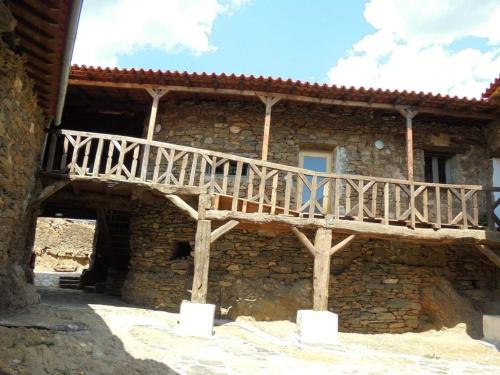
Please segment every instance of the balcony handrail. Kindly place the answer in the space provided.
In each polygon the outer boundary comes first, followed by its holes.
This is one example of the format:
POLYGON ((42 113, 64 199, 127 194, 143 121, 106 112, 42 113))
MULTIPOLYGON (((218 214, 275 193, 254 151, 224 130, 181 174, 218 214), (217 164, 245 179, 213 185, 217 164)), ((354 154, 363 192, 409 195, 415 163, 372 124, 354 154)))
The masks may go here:
POLYGON ((301 216, 312 218, 331 216, 337 218, 362 221, 367 220, 400 225, 404 223, 414 228, 418 225, 430 225, 437 230, 443 225, 466 228, 483 228, 480 212, 486 212, 488 227, 493 229, 500 224, 500 220, 494 213, 495 208, 500 205, 500 200, 494 199, 493 192, 500 191, 499 187, 484 187, 480 185, 448 184, 421 182, 400 179, 333 173, 324 173, 287 165, 187 146, 126 136, 58 129, 50 132, 49 152, 41 167, 46 172, 77 175, 81 177, 108 178, 157 184, 208 188, 209 193, 222 197, 221 206, 226 201, 226 209, 247 213, 252 212, 301 216))
POLYGON ((284 171, 305 174, 309 176, 316 176, 320 178, 330 178, 351 179, 369 181, 384 182, 408 185, 414 185, 447 188, 483 190, 500 192, 500 187, 492 187, 480 185, 435 183, 405 180, 405 179, 390 178, 353 174, 346 174, 330 172, 320 172, 293 166, 236 155, 222 152, 158 141, 141 138, 103 133, 87 132, 63 129, 47 130, 51 134, 82 136, 101 138, 105 140, 124 140, 130 142, 159 147, 163 147, 182 151, 186 151, 196 153, 202 153, 208 156, 214 156, 218 158, 225 158, 234 161, 241 161, 245 163, 251 163, 263 167, 267 167, 275 169, 280 169, 284 171))

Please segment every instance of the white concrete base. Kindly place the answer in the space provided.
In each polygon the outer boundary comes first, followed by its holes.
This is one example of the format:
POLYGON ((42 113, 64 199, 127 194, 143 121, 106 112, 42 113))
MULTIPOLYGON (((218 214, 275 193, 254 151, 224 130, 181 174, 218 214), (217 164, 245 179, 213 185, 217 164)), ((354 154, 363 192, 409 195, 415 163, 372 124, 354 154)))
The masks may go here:
POLYGON ((483 332, 485 340, 496 345, 500 345, 500 315, 483 315, 483 332))
POLYGON ((178 329, 178 333, 185 336, 206 337, 211 337, 213 334, 213 330, 215 310, 215 305, 211 304, 192 303, 192 302, 184 300, 181 304, 180 313, 180 317, 178 329))
POLYGON ((337 339, 338 333, 338 318, 337 314, 327 311, 299 310, 297 313, 298 338, 300 342, 310 344, 334 344, 338 343, 337 339))

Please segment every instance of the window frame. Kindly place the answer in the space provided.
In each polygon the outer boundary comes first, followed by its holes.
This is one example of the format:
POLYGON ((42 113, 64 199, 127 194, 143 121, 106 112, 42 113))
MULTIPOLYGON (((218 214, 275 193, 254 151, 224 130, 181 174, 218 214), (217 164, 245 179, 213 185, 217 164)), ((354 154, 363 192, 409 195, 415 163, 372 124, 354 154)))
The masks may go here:
POLYGON ((425 172, 426 167, 426 159, 431 159, 431 166, 432 180, 428 181, 424 172, 424 178, 425 182, 434 183, 449 184, 453 183, 452 180, 452 173, 451 166, 452 160, 455 155, 456 154, 441 152, 424 151, 424 170, 425 172), (445 181, 440 183, 439 179, 439 159, 443 159, 445 163, 444 170, 445 181))
MULTIPOLYGON (((317 171, 315 172, 322 173, 332 173, 333 169, 333 161, 334 159, 333 150, 323 150, 301 149, 299 152, 299 167, 304 169, 304 157, 308 156, 317 157, 325 157, 326 161, 326 171, 322 172, 317 171)), ((328 181, 323 187, 323 209, 326 209, 329 198, 330 189, 328 181)), ((303 195, 304 191, 304 184, 302 180, 298 178, 298 183, 297 188, 298 192, 297 196, 300 197, 300 205, 301 207, 304 203, 303 195)))

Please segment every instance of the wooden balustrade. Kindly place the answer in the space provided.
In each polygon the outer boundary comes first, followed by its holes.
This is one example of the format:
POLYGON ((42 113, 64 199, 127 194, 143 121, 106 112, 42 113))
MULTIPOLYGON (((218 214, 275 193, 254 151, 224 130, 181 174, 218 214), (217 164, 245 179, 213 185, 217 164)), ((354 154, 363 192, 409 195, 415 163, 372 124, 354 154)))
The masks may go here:
POLYGON ((330 173, 321 173, 290 166, 217 152, 178 145, 129 137, 67 130, 59 130, 50 134, 47 154, 42 166, 43 172, 54 174, 68 174, 81 177, 114 179, 118 180, 175 186, 201 187, 217 197, 214 208, 224 210, 315 218, 322 217, 338 219, 376 222, 387 225, 406 225, 414 228, 418 226, 435 228, 450 227, 469 229, 488 228, 492 230, 500 226, 500 220, 494 211, 500 203, 500 199, 495 200, 493 193, 498 192, 500 188, 488 188, 477 185, 458 185, 415 182, 404 180, 330 173))

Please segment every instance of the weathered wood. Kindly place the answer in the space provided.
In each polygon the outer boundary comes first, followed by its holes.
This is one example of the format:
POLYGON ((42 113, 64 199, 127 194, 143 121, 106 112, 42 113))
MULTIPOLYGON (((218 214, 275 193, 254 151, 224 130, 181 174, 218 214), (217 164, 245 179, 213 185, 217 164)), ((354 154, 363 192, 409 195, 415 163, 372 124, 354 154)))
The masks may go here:
POLYGON ((292 226, 291 229, 292 231, 299 240, 311 253, 314 257, 316 255, 316 251, 315 247, 307 237, 307 236, 298 229, 297 228, 292 226))
POLYGON ((198 220, 199 218, 198 212, 177 195, 169 194, 165 195, 165 197, 173 204, 178 208, 185 213, 194 220, 198 220))
POLYGON ((332 239, 332 232, 330 229, 318 228, 316 232, 314 247, 316 251, 314 258, 314 276, 313 287, 314 291, 313 302, 313 309, 317 311, 326 311, 328 308, 328 296, 330 272, 330 255, 332 239))
POLYGON ((332 255, 336 253, 338 251, 344 248, 353 241, 356 237, 356 235, 351 235, 349 236, 338 243, 331 248, 329 253, 332 255))
POLYGON ((406 143, 407 163, 408 181, 414 181, 413 150, 413 135, 412 120, 418 113, 415 109, 407 108, 399 112, 406 118, 406 143))
MULTIPOLYGON (((335 99, 292 94, 284 94, 270 91, 266 92, 250 90, 202 87, 166 85, 160 85, 149 83, 138 83, 107 81, 98 81, 82 79, 69 79, 69 85, 88 86, 141 89, 150 88, 162 88, 174 92, 180 92, 242 96, 259 97, 271 96, 283 100, 287 100, 328 105, 336 105, 357 107, 370 108, 377 108, 396 111, 400 111, 408 109, 406 105, 383 103, 378 103, 349 100, 335 99)), ((495 120, 495 114, 481 113, 470 111, 461 111, 431 107, 419 106, 418 111, 422 113, 428 113, 466 118, 488 119, 495 120)))
POLYGON ((500 268, 500 257, 497 252, 493 251, 490 247, 484 244, 480 244, 478 245, 477 246, 478 250, 490 260, 495 266, 500 268))
POLYGON ((211 233, 210 242, 212 243, 214 242, 223 235, 225 234, 234 228, 239 224, 239 222, 235 220, 231 220, 216 229, 211 233))
POLYGON ((225 221, 232 219, 240 221, 242 223, 247 222, 263 225, 278 224, 306 228, 323 227, 333 229, 336 233, 351 234, 357 234, 359 238, 383 239, 387 240, 398 238, 402 241, 415 243, 425 241, 436 243, 463 243, 463 241, 468 241, 474 243, 494 244, 500 241, 500 232, 494 231, 472 230, 459 230, 447 228, 443 228, 437 231, 431 228, 418 228, 413 229, 403 226, 386 226, 376 223, 352 221, 353 220, 327 220, 323 218, 305 218, 254 213, 247 213, 219 210, 221 211, 207 210, 207 219, 225 221))
POLYGON ((153 100, 151 108, 150 115, 147 132, 147 140, 152 140, 153 138, 154 131, 159 101, 169 90, 165 89, 147 88, 148 93, 152 96, 153 100))
POLYGON ((191 301, 195 303, 206 303, 206 300, 208 284, 209 260, 210 256, 211 232, 211 220, 198 220, 195 238, 194 263, 194 271, 191 301))
POLYGON ((61 180, 53 183, 45 187, 36 198, 32 200, 29 204, 30 207, 33 208, 38 206, 51 196, 66 186, 71 182, 67 180, 61 180))

